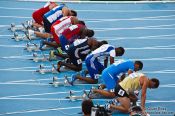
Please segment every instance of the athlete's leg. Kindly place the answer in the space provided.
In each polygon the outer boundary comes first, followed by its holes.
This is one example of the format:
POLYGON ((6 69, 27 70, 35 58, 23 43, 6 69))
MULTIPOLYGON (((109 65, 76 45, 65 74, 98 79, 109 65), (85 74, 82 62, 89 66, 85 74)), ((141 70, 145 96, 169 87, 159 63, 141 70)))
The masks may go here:
POLYGON ((117 106, 112 104, 110 106, 111 109, 114 109, 120 111, 124 113, 129 113, 131 105, 130 104, 130 99, 127 97, 118 97, 117 100, 119 101, 120 105, 117 106))

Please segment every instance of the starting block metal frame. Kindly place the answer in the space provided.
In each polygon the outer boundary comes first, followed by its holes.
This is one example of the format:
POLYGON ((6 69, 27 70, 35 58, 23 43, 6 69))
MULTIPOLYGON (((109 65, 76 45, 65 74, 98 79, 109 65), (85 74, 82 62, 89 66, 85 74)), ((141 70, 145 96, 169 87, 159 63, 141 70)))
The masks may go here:
POLYGON ((23 25, 16 25, 13 23, 11 23, 10 28, 7 30, 11 30, 12 32, 19 31, 26 31, 26 27, 25 29, 23 25))
POLYGON ((67 78, 67 76, 64 76, 64 81, 60 82, 59 80, 58 82, 58 77, 53 77, 53 82, 49 83, 50 84, 54 86, 54 87, 63 86, 72 86, 67 78))
POLYGON ((83 89, 83 94, 79 96, 74 95, 74 92, 73 91, 69 91, 69 96, 66 97, 66 99, 70 99, 70 101, 74 101, 79 100, 89 99, 87 92, 84 90, 83 89))
POLYGON ((59 73, 54 65, 55 64, 52 64, 52 68, 50 69, 44 69, 44 66, 40 65, 39 70, 36 70, 36 72, 39 72, 41 74, 51 73, 55 74, 59 73))
POLYGON ((20 34, 20 35, 16 32, 14 32, 14 37, 10 38, 12 39, 15 39, 15 41, 28 41, 33 40, 38 39, 34 36, 33 35, 30 39, 30 40, 28 39, 30 38, 25 35, 27 34, 24 35, 20 34))

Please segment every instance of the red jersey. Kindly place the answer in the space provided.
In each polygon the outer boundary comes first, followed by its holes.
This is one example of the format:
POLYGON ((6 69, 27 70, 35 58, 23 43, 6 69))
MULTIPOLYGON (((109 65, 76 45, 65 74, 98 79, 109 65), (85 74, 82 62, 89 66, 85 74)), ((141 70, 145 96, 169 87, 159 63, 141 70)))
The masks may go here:
POLYGON ((54 2, 50 2, 48 5, 48 3, 43 7, 33 12, 32 16, 36 23, 41 24, 39 25, 43 25, 42 22, 43 22, 43 18, 44 14, 48 12, 49 10, 50 12, 49 5, 52 4, 57 4, 54 2))
POLYGON ((61 33, 62 35, 62 32, 70 26, 72 25, 72 19, 71 21, 72 16, 67 16, 63 17, 55 22, 55 23, 52 24, 51 28, 51 32, 53 35, 54 40, 59 44, 60 44, 59 37, 61 33))
POLYGON ((80 38, 80 32, 81 28, 84 28, 86 26, 79 24, 75 24, 77 25, 71 25, 70 27, 63 31, 62 35, 70 42, 72 43, 74 40, 80 38))

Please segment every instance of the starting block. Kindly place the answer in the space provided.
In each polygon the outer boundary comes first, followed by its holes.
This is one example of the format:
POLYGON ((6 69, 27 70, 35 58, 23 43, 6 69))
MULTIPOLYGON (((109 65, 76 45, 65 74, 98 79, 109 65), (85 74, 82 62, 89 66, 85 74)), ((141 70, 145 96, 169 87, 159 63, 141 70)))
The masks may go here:
POLYGON ((39 58, 37 53, 33 53, 33 57, 35 57, 30 60, 33 60, 35 62, 42 62, 49 61, 49 58, 45 57, 47 56, 40 57, 39 58))
POLYGON ((66 99, 70 99, 72 101, 80 100, 89 99, 88 95, 85 90, 84 90, 82 95, 80 96, 78 96, 74 95, 73 91, 71 91, 69 92, 69 96, 66 97, 66 99))
POLYGON ((13 31, 11 32, 20 31, 26 31, 26 29, 22 26, 24 25, 15 25, 13 22, 10 26, 9 30, 13 31))
MULTIPOLYGON (((19 34, 15 32, 14 35, 15 36, 10 39, 15 39, 17 41, 23 41, 21 40, 25 41, 29 41, 28 36, 27 38, 26 34, 24 35, 20 34, 19 36, 19 34)), ((37 37, 33 36, 29 39, 31 40, 32 39, 37 39, 35 38, 37 37)))
POLYGON ((36 44, 31 44, 27 43, 26 46, 26 48, 25 49, 30 52, 35 51, 40 51, 39 46, 36 44))
POLYGON ((51 73, 55 74, 58 73, 58 72, 55 66, 53 64, 51 69, 44 69, 44 66, 42 65, 40 65, 39 68, 40 69, 35 71, 38 72, 41 74, 51 73))
POLYGON ((64 76, 64 81, 63 82, 59 82, 58 79, 58 77, 53 77, 53 82, 49 83, 50 84, 54 86, 54 87, 63 86, 71 86, 71 85, 68 79, 67 80, 67 76, 64 76))

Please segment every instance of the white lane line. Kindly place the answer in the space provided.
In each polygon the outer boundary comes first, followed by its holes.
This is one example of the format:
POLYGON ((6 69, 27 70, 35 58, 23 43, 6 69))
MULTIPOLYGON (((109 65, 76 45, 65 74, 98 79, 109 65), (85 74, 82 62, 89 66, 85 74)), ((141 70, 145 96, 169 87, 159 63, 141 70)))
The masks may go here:
MULTIPOLYGON (((82 3, 88 4, 86 3, 91 4, 89 3, 95 4, 93 3, 100 4, 120 4, 118 3, 123 4, 130 4, 128 3, 133 4, 140 4, 147 3, 151 4, 155 3, 153 4, 160 3, 164 3, 162 4, 169 3, 173 3, 175 2, 171 0, 161 1, 149 1, 145 0, 141 1, 87 1, 73 0, 66 0, 68 1, 63 0, 59 0, 59 2, 68 3, 79 3, 84 4, 82 3)), ((49 0, 16 0, 18 1, 22 1, 22 2, 27 1, 30 2, 28 1, 33 2, 46 2, 49 0)))
MULTIPOLYGON (((0 82, 0 85, 25 85, 38 86, 51 86, 51 84, 43 83, 6 83, 2 82, 1 84, 0 82)), ((90 85, 88 86, 95 85, 99 85, 97 84, 75 84, 75 86, 87 86, 90 85)))
POLYGON ((18 72, 35 72, 37 70, 24 70, 20 69, 22 70, 17 70, 5 69, 6 70, 0 69, 0 71, 5 71, 18 72))
MULTIPOLYGON (((31 113, 40 112, 44 112, 53 111, 60 110, 75 109, 80 109, 81 107, 82 106, 77 106, 75 107, 67 107, 59 108, 61 107, 57 108, 53 108, 41 109, 33 109, 35 110, 32 109, 28 110, 30 109, 23 111, 25 110, 21 111, 11 112, 1 113, 0 115, 6 115, 21 114, 31 113)), ((146 100, 146 103, 174 103, 175 101, 175 100, 169 100, 167 101, 163 100, 165 101, 157 100, 146 100)), ((54 100, 58 101, 58 99, 52 99, 54 98, 50 99, 50 100, 54 100)), ((99 101, 104 101, 104 99, 99 99, 99 101)))
POLYGON ((135 30, 137 30, 140 29, 138 30, 142 29, 140 30, 145 29, 152 29, 150 30, 154 29, 158 29, 156 30, 161 29, 175 29, 175 27, 172 26, 175 26, 175 24, 170 24, 172 25, 156 25, 152 26, 154 25, 149 26, 135 27, 130 27, 126 28, 128 27, 120 28, 90 28, 96 31, 108 31, 121 30, 133 30, 131 29, 135 30))
MULTIPOLYGON (((43 93, 39 93, 35 94, 37 93, 33 94, 25 94, 12 96, 8 96, 0 97, 0 99, 3 98, 12 98, 25 97, 38 96, 50 95, 59 94, 69 94, 69 91, 65 91, 67 92, 55 92, 43 93)), ((158 86, 164 88, 170 88, 168 87, 172 88, 170 87, 174 88, 175 86, 175 84, 166 84, 158 86)), ((77 91, 73 90, 72 92, 74 93, 78 93, 82 92, 83 94, 83 90, 77 91)), ((93 86, 95 84, 88 84, 93 86)), ((88 91, 90 90, 85 90, 88 91)))
POLYGON ((0 47, 4 47, 13 48, 23 48, 27 46, 25 45, 0 45, 0 47))
POLYGON ((126 41, 131 40, 143 40, 141 41, 145 40, 145 41, 154 39, 157 40, 165 40, 170 39, 174 40, 175 38, 175 34, 169 34, 165 35, 161 35, 149 36, 144 36, 136 37, 138 36, 134 37, 116 37, 118 36, 114 37, 95 37, 99 39, 104 39, 109 41, 124 40, 128 40, 126 41), (163 38, 165 37, 171 37, 169 38, 163 38))
MULTIPOLYGON (((20 114, 32 113, 39 112, 43 112, 52 111, 61 110, 74 109, 78 109, 82 108, 79 106, 75 106, 77 107, 70 107, 58 108, 54 108, 40 109, 36 109, 32 110, 34 109, 22 111, 11 112, 1 113, 0 115, 5 115, 20 114)), ((146 103, 174 103, 175 101, 175 100, 169 100, 167 101, 163 100, 165 101, 157 100, 146 100, 146 103)), ((54 100, 58 101, 58 99, 52 99, 54 98, 48 100, 54 100)), ((105 99, 99 99, 99 101, 103 101, 105 99)))
POLYGON ((0 28, 9 27, 11 26, 9 25, 0 25, 0 28))
MULTIPOLYGON (((0 57, 1 58, 7 59, 10 58, 8 59, 13 58, 28 58, 32 56, 33 58, 33 55, 21 55, 17 56, 8 56, 0 57)), ((49 54, 44 54, 47 55, 49 54)))
POLYGON ((173 72, 160 71, 143 71, 143 73, 152 74, 175 74, 175 71, 173 72))
POLYGON ((81 19, 87 22, 88 23, 98 23, 109 22, 107 23, 111 22, 122 21, 174 21, 173 17, 172 19, 141 19, 143 18, 137 19, 131 19, 127 18, 129 19, 112 19, 106 20, 108 19, 104 20, 90 20, 90 21, 87 19, 81 19))
POLYGON ((175 103, 175 100, 146 100, 146 103, 175 103))
MULTIPOLYGON (((127 12, 132 13, 130 12, 136 13, 134 12, 138 13, 136 12, 142 12, 140 13, 145 12, 174 12, 175 10, 174 9, 168 10, 85 10, 81 9, 83 10, 79 9, 74 9, 78 12, 113 12, 111 13, 116 12, 120 12, 118 13, 123 12, 129 13, 127 12)), ((30 10, 28 11, 32 10, 33 11, 38 9, 36 8, 37 9, 31 8, 17 8, 19 7, 15 8, 5 7, 0 7, 0 9, 15 10, 30 10)))
MULTIPOLYGON (((0 9, 11 10, 33 10, 31 11, 36 10, 38 9, 30 8, 21 8, 17 7, 17 8, 12 7, 14 8, 10 7, 0 7, 0 9)), ((171 10, 170 11, 171 13, 171 10)))
MULTIPOLYGON (((27 82, 31 82, 42 81, 46 81, 54 79, 52 78, 48 78, 46 79, 35 79, 23 80, 11 81, 3 82, 6 83, 16 83, 27 82)), ((63 78, 58 78, 58 80, 63 80, 63 78)), ((1 83, 3 83, 2 81, 1 83)))
MULTIPOLYGON (((148 47, 136 48, 124 48, 127 49, 157 49, 155 48, 163 49, 167 49, 165 48, 171 49, 175 49, 173 48, 169 48, 171 47, 175 47, 174 45, 169 45, 165 46, 159 46, 161 47, 153 46, 148 47)), ((13 48, 24 48, 26 46, 18 45, 0 45, 0 47, 4 47, 13 48)), ((4 58, 3 56, 2 58, 4 58)))
POLYGON ((114 21, 127 20, 142 20, 147 19, 145 20, 151 19, 149 20, 154 19, 152 20, 156 19, 161 18, 159 19, 164 18, 172 18, 173 17, 174 19, 175 15, 163 15, 161 16, 155 16, 143 17, 133 18, 119 19, 120 18, 112 19, 107 18, 109 19, 83 19, 81 20, 92 21, 114 21))
POLYGON ((90 28, 97 32, 109 31, 113 31, 124 30, 174 30, 175 28, 175 27, 171 28, 155 28, 147 27, 149 28, 145 27, 147 28, 141 27, 133 27, 129 28, 90 28))
MULTIPOLYGON (((25 94, 21 95, 9 96, 0 97, 0 99, 3 98, 10 98, 23 97, 37 96, 48 95, 61 94, 69 94, 69 91, 65 91, 67 92, 55 92, 45 93, 31 94, 25 94)), ((83 90, 79 91, 73 91, 71 92, 77 93, 82 92, 83 94, 83 90)))
MULTIPOLYGON (((0 98, 0 100, 25 100, 38 101, 47 101, 45 100, 50 101, 70 101, 70 99, 62 98, 0 98)), ((101 101, 105 101, 110 99, 94 99, 92 100, 101 101)), ((83 100, 81 99, 75 99, 78 100, 83 100)))
POLYGON ((149 47, 144 47, 142 48, 125 48, 125 50, 175 50, 175 48, 163 48, 149 47))
POLYGON ((25 16, 27 17, 23 16, 0 16, 0 18, 13 18, 26 19, 32 19, 32 17, 29 17, 25 16))
MULTIPOLYGON (((119 19, 82 19, 80 20, 91 21, 116 21, 129 20, 137 20, 150 19, 154 19, 152 20, 159 18, 172 18, 173 17, 174 19, 175 15, 163 15, 161 16, 157 16, 145 17, 133 18, 119 19)), ((33 17, 29 16, 31 17, 27 16, 5 16, 1 15, 0 18, 30 18, 30 19, 33 17)))
MULTIPOLYGON (((126 37, 128 36, 122 37, 121 36, 117 37, 118 36, 112 37, 113 36, 109 37, 102 37, 98 36, 95 38, 100 39, 105 39, 109 41, 124 40, 134 40, 132 39, 137 40, 143 40, 147 41, 149 39, 150 40, 151 39, 162 40, 173 39, 174 41, 175 37, 174 39, 175 35, 175 34, 167 34, 163 35, 158 35, 150 36, 152 35, 148 36, 140 36, 136 37, 138 36, 134 37, 126 37), (171 37, 169 38, 161 38, 163 37, 171 37)), ((11 37, 14 35, 0 35, 0 37, 11 37)), ((10 47, 10 45, 0 45, 1 46, 5 46, 10 47)), ((23 44, 21 45, 18 46, 20 47, 21 46, 25 46, 23 44)), ((13 45, 11 46, 15 46, 17 45, 13 45)))
POLYGON ((15 35, 13 35, 0 35, 0 37, 11 37, 15 35))
MULTIPOLYGON (((15 70, 28 69, 34 69, 39 68, 39 66, 37 67, 24 67, 12 68, 7 68, 5 69, 4 67, 4 70, 15 70)), ((44 66, 47 67, 52 67, 50 66, 44 66)), ((2 68, 2 70, 3 70, 3 69, 2 68)))
POLYGON ((159 50, 159 49, 162 50, 174 50, 175 49, 175 45, 165 45, 167 46, 163 45, 165 46, 161 45, 163 46, 150 46, 137 48, 124 48, 127 50, 148 50, 146 49, 159 50))
POLYGON ((43 112, 54 111, 61 110, 74 109, 78 109, 82 108, 79 106, 75 106, 77 107, 67 107, 59 108, 61 107, 57 108, 53 108, 41 109, 37 109, 31 110, 33 109, 22 111, 11 112, 1 113, 0 115, 7 115, 20 114, 32 113, 39 112, 43 112))
MULTIPOLYGON (((35 70, 31 70, 34 69, 39 69, 39 65, 38 67, 25 67, 11 68, 6 68, 0 69, 0 71, 37 71, 35 70)), ((45 66, 43 67, 49 68, 53 67, 51 66, 45 66)))
POLYGON ((149 50, 147 49, 156 50, 174 50, 175 49, 175 45, 168 45, 164 46, 150 46, 146 47, 134 48, 124 48, 127 50, 149 50))
POLYGON ((33 85, 38 86, 50 86, 50 84, 40 83, 0 83, 0 85, 28 85, 35 86, 33 85))

